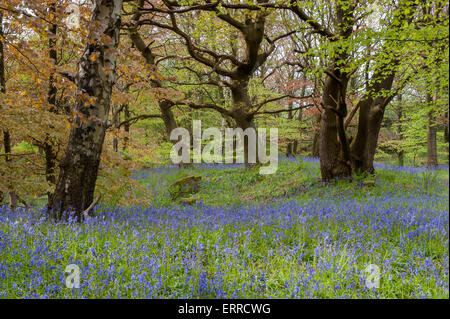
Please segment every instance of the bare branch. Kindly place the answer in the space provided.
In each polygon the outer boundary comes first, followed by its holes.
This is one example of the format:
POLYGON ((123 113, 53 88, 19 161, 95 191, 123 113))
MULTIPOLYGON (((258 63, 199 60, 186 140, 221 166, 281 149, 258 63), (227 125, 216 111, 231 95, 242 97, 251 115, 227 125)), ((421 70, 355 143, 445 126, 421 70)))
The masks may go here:
POLYGON ((97 204, 101 197, 101 195, 98 195, 96 198, 90 205, 87 209, 82 212, 82 214, 86 219, 87 220, 91 218, 91 215, 90 217, 89 213, 94 207, 97 204))
MULTIPOLYGON (((255 114, 265 105, 269 103, 277 101, 285 98, 300 99, 312 98, 314 96, 308 96, 300 97, 289 94, 287 94, 285 95, 269 99, 255 105, 255 110, 251 112, 251 114, 255 114)), ((266 113, 269 114, 271 113, 266 113)))
POLYGON ((119 128, 127 124, 133 124, 141 120, 155 118, 161 118, 161 115, 159 114, 144 114, 137 116, 124 121, 123 121, 117 125, 117 128, 119 128))
POLYGON ((302 109, 303 109, 314 106, 314 104, 309 104, 307 105, 303 105, 296 108, 287 109, 283 109, 272 111, 263 111, 255 113, 254 115, 261 114, 278 114, 280 113, 292 111, 292 112, 295 111, 302 109))

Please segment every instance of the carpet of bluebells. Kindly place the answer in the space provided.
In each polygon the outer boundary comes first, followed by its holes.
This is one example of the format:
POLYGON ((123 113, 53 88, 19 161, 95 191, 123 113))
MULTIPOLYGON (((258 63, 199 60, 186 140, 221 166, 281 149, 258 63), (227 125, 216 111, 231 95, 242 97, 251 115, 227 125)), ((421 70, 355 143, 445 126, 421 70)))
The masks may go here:
POLYGON ((318 182, 319 170, 317 160, 305 158, 282 159, 278 173, 263 178, 256 173, 244 172, 239 165, 203 165, 189 169, 189 173, 202 175, 202 185, 193 205, 172 204, 167 194, 167 185, 181 174, 180 169, 173 167, 151 168, 134 176, 155 193, 154 207, 96 207, 97 216, 81 224, 70 219, 62 224, 47 219, 42 209, 21 209, 14 212, 0 206, 0 297, 7 298, 449 298, 449 223, 448 166, 433 170, 377 165, 377 174, 369 182, 364 178, 327 185, 318 182), (80 288, 67 288, 65 268, 71 263, 80 267, 80 288), (370 263, 380 268, 379 288, 366 285, 369 274, 365 269, 370 263))

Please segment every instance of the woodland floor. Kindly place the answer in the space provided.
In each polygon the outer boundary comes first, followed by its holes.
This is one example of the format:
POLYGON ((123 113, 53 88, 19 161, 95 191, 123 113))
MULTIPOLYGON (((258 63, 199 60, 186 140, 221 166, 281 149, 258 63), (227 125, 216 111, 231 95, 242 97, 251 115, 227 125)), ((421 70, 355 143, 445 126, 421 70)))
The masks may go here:
POLYGON ((183 170, 173 167, 155 167, 135 174, 134 178, 154 192, 153 207, 100 207, 96 209, 97 217, 81 224, 71 221, 58 224, 48 220, 41 209, 12 211, 0 207, 0 298, 109 298, 415 298, 449 298, 449 166, 433 170, 377 165, 377 175, 323 185, 319 181, 319 167, 316 159, 304 158, 282 159, 276 175, 260 176, 257 170, 244 171, 240 165, 203 165, 183 170), (168 192, 169 184, 188 174, 202 176, 199 192, 190 196, 191 205, 173 203, 168 192), (80 268, 80 289, 67 289, 65 267, 76 263, 80 268), (379 288, 368 288, 366 268, 370 263, 380 268, 379 288))

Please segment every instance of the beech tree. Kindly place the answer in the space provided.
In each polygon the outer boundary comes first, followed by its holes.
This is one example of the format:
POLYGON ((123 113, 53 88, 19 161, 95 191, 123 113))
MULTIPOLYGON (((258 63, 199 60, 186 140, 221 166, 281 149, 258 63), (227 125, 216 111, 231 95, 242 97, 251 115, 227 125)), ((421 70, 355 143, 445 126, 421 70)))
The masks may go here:
MULTIPOLYGON (((325 76, 322 101, 324 110, 321 118, 320 141, 320 155, 322 179, 327 180, 342 176, 349 176, 353 172, 374 172, 373 163, 384 112, 388 104, 410 77, 406 75, 398 76, 408 58, 400 52, 414 49, 408 46, 409 41, 402 39, 401 34, 405 34, 417 28, 426 28, 424 17, 416 13, 419 1, 400 1, 394 6, 394 10, 386 15, 388 22, 387 29, 380 32, 383 38, 381 47, 374 43, 371 47, 378 47, 379 53, 368 57, 373 63, 373 71, 365 93, 354 109, 359 111, 357 132, 350 146, 346 132, 344 122, 351 121, 356 112, 348 113, 346 97, 349 80, 358 68, 358 62, 350 60, 350 52, 355 49, 354 44, 359 37, 358 27, 355 19, 362 20, 369 12, 368 8, 350 1, 339 0, 334 3, 334 30, 318 22, 310 16, 300 7, 301 3, 296 1, 291 1, 291 6, 287 7, 295 13, 301 20, 310 25, 314 32, 328 39, 330 43, 328 53, 332 57, 329 68, 324 70, 325 76), (399 84, 395 87, 394 82, 397 76, 399 84), (359 17, 354 16, 358 11, 359 17), (346 120, 347 114, 350 118, 346 120)), ((438 39, 415 39, 411 42, 443 41, 443 37, 438 39)), ((413 57, 418 57, 421 52, 416 50, 411 52, 413 57)), ((446 25, 439 19, 436 26, 441 28, 446 25)), ((437 1, 435 5, 442 10, 443 2, 437 1)), ((421 2, 421 6, 426 7, 431 5, 421 2)), ((372 32, 367 32, 373 36, 372 32)))

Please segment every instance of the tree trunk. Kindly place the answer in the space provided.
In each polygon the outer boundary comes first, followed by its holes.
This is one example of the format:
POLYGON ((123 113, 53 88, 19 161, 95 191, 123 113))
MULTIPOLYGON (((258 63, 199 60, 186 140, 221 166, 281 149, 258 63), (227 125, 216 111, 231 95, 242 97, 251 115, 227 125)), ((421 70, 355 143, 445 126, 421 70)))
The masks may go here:
MULTIPOLYGON (((299 109, 298 119, 300 127, 299 132, 299 138, 294 141, 293 146, 293 150, 294 156, 298 154, 298 147, 299 141, 303 141, 302 136, 303 138, 303 133, 304 129, 301 127, 303 119, 303 109, 299 109)), ((303 97, 304 95, 305 89, 304 91, 303 89, 303 97)))
POLYGON ((343 103, 342 99, 345 99, 345 93, 347 85, 347 80, 345 75, 340 76, 339 70, 334 70, 335 77, 340 78, 340 82, 332 76, 327 75, 323 90, 323 100, 324 110, 321 117, 319 145, 319 152, 322 181, 327 181, 335 178, 351 176, 351 168, 347 162, 346 145, 346 137, 342 135, 343 125, 343 118, 346 114, 346 110, 342 109, 343 103))
POLYGON ((167 100, 159 100, 158 103, 161 112, 161 116, 163 120, 165 126, 166 132, 166 137, 169 142, 170 138, 170 135, 172 131, 178 127, 177 122, 176 124, 175 118, 171 109, 173 103, 167 100))
POLYGON ((113 140, 113 150, 114 152, 118 152, 119 144, 119 135, 120 129, 119 125, 120 121, 120 114, 119 110, 115 111, 115 113, 113 109, 113 115, 114 113, 113 120, 115 130, 113 140))
POLYGON ((314 128, 313 129, 313 137, 312 148, 311 153, 312 157, 319 157, 319 148, 320 132, 321 114, 318 114, 316 117, 316 123, 314 128))
POLYGON ((372 173, 374 172, 373 161, 376 149, 379 131, 384 112, 380 107, 372 104, 371 98, 369 98, 370 101, 366 100, 361 102, 359 116, 357 133, 351 148, 352 156, 352 164, 354 171, 360 174, 365 171, 372 173))
MULTIPOLYGON (((359 116, 357 132, 356 136, 351 146, 351 153, 352 169, 356 172, 360 173, 365 172, 374 173, 374 168, 373 163, 378 141, 379 134, 386 107, 392 99, 394 95, 392 89, 397 67, 400 61, 399 55, 389 47, 382 48, 383 52, 392 54, 392 58, 382 60, 380 64, 376 66, 375 70, 370 82, 368 80, 368 68, 366 71, 366 93, 364 98, 358 103, 359 107, 359 116)), ((411 22, 416 10, 417 2, 411 1, 401 1, 395 13, 397 17, 396 21, 407 21, 411 22)), ((394 25, 391 28, 393 32, 398 26, 394 25)))
MULTIPOLYGON (((289 141, 287 142, 286 155, 287 157, 292 156, 293 156, 293 149, 294 143, 293 141, 289 141)), ((289 103, 289 106, 288 119, 291 120, 293 119, 293 113, 292 109, 293 107, 293 103, 289 103)))
MULTIPOLYGON (((0 11, 0 93, 5 95, 6 91, 6 86, 5 65, 5 59, 3 39, 3 15, 0 11)), ((11 143, 10 132, 7 130, 3 130, 3 137, 5 157, 6 166, 9 166, 9 162, 11 161, 11 157, 7 154, 11 154, 11 143)), ((17 206, 17 201, 18 201, 16 193, 14 191, 11 181, 8 181, 8 190, 10 201, 10 207, 13 211, 17 206)))
POLYGON ((336 169, 341 166, 339 163, 339 156, 340 150, 337 138, 337 131, 336 114, 329 107, 337 107, 336 103, 330 98, 333 93, 336 101, 339 83, 329 76, 327 76, 323 90, 323 103, 326 107, 322 113, 319 134, 319 150, 320 164, 322 180, 330 180, 340 173, 336 169))
POLYGON ((427 167, 435 167, 438 165, 437 150, 437 138, 436 140, 437 132, 437 127, 435 111, 433 110, 434 104, 434 96, 432 100, 431 94, 427 93, 426 98, 427 105, 430 109, 428 113, 427 139, 427 167))
POLYGON ((293 156, 293 142, 288 142, 286 146, 286 157, 293 156))
MULTIPOLYGON (((349 155, 349 148, 344 125, 344 119, 347 115, 347 107, 345 101, 349 78, 346 72, 340 70, 346 65, 349 55, 346 48, 339 46, 336 49, 336 54, 330 64, 330 68, 327 73, 323 89, 322 103, 324 108, 321 118, 319 146, 320 163, 322 180, 327 181, 339 177, 346 177, 351 176, 351 169, 349 155)), ((336 23, 339 29, 339 35, 343 40, 348 39, 351 35, 354 22, 353 13, 355 6, 338 2, 336 4, 336 23)))
MULTIPOLYGON (((398 140, 401 141, 404 139, 403 132, 403 126, 402 128, 403 122, 403 113, 402 96, 403 95, 399 94, 399 104, 397 110, 398 124, 397 128, 398 140)), ((404 151, 402 147, 402 145, 398 145, 397 153, 398 161, 398 162, 400 166, 404 166, 404 151)))
MULTIPOLYGON (((9 131, 4 131, 4 144, 5 158, 6 166, 9 166, 10 161, 11 163, 11 157, 7 155, 12 153, 11 152, 11 142, 10 135, 9 131)), ((13 188, 11 181, 9 181, 8 187, 8 191, 10 202, 10 209, 13 210, 17 208, 18 202, 18 198, 13 188)))
POLYGON ((370 173, 374 173, 374 168, 373 163, 378 141, 378 138, 386 106, 391 100, 393 96, 380 96, 382 91, 388 92, 391 91, 395 75, 395 71, 387 61, 386 64, 379 67, 374 75, 366 97, 359 102, 359 113, 358 126, 356 136, 351 146, 351 157, 353 170, 358 173, 366 171, 370 173), (380 94, 378 97, 372 98, 375 94, 380 94))
MULTIPOLYGON (((244 131, 248 128, 252 128, 256 131, 256 127, 254 123, 253 116, 250 116, 248 113, 252 106, 248 92, 248 83, 249 79, 247 78, 237 81, 233 81, 233 87, 231 91, 233 105, 231 114, 236 123, 237 127, 242 129, 244 131)), ((249 163, 249 151, 250 147, 248 138, 245 135, 244 140, 244 156, 245 166, 248 168, 253 167, 255 163, 249 163)), ((255 149, 256 153, 256 162, 258 161, 258 157, 257 140, 256 141, 255 149)))
MULTIPOLYGON (((258 140, 257 134, 256 136, 256 144, 254 148, 255 154, 255 163, 251 163, 249 159, 250 143, 250 141, 247 136, 244 136, 243 147, 244 145, 244 160, 246 168, 250 168, 254 166, 258 161, 258 140)), ((240 128, 244 131, 248 128, 254 129, 256 134, 256 127, 254 123, 252 118, 250 118, 245 115, 241 116, 243 117, 237 116, 234 118, 236 122, 238 128, 240 128)))
MULTIPOLYGON (((45 172, 46 179, 49 185, 52 187, 55 185, 56 179, 56 169, 57 153, 54 148, 52 140, 47 133, 44 144, 45 157, 46 161, 45 172)), ((49 57, 54 67, 56 67, 57 61, 56 41, 57 37, 57 24, 49 24, 49 57)), ((50 106, 50 111, 55 113, 57 112, 56 103, 56 99, 57 89, 55 83, 54 70, 52 70, 49 77, 49 82, 48 95, 47 99, 50 106)), ((56 4, 52 3, 50 6, 50 12, 56 15, 56 4)), ((51 192, 47 192, 48 202, 50 204, 52 195, 51 192)))
POLYGON ((125 119, 124 130, 125 132, 123 144, 123 151, 126 151, 127 147, 128 147, 130 130, 130 122, 129 124, 130 117, 130 113, 128 103, 124 108, 124 121, 125 119))
POLYGON ((295 157, 298 153, 298 140, 295 140, 293 143, 293 149, 292 151, 295 157))
POLYGON ((447 153, 447 162, 450 163, 450 158, 449 139, 449 112, 447 111, 445 112, 444 125, 444 141, 446 145, 447 153))
POLYGON ((71 130, 68 144, 63 158, 60 164, 60 171, 54 194, 52 198, 52 206, 53 216, 58 219, 62 217, 62 211, 73 210, 81 221, 81 212, 91 205, 93 198, 103 144, 106 131, 112 91, 116 76, 116 49, 119 43, 121 19, 122 0, 96 0, 91 19, 91 28, 85 50, 78 66, 78 72, 76 76, 77 94, 76 116, 71 130))
MULTIPOLYGON (((137 26, 132 26, 134 27, 130 28, 129 37, 138 51, 139 51, 144 58, 147 64, 152 67, 155 67, 156 56, 138 33, 137 26)), ((173 103, 170 101, 162 98, 158 99, 158 104, 165 127, 166 131, 166 139, 170 142, 170 135, 173 130, 178 127, 175 118, 171 109, 173 103)), ((151 86, 154 88, 162 88, 163 84, 160 80, 155 77, 152 77, 151 82, 151 86)), ((132 20, 134 24, 137 24, 141 16, 140 12, 133 15, 132 20)), ((139 0, 138 2, 137 9, 142 8, 144 4, 144 0, 139 0)), ((173 143, 177 143, 174 140, 173 143)))

